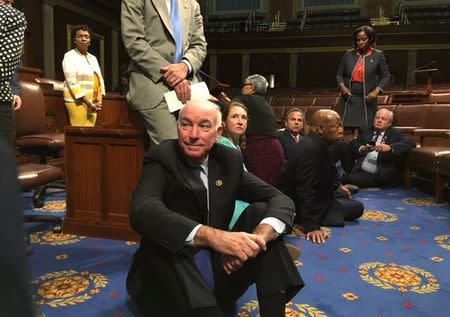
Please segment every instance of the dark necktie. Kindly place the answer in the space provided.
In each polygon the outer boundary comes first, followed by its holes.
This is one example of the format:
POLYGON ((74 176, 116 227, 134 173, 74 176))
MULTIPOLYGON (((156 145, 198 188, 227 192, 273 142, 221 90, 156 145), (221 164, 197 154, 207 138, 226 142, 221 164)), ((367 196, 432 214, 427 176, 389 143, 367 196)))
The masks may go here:
POLYGON ((372 139, 372 142, 373 140, 376 144, 378 140, 378 139, 381 134, 381 133, 377 131, 376 130, 372 139))
POLYGON ((174 59, 174 63, 180 63, 182 59, 182 50, 183 46, 182 35, 182 26, 180 14, 178 4, 178 0, 171 0, 171 10, 170 15, 173 31, 175 42, 176 47, 174 59))

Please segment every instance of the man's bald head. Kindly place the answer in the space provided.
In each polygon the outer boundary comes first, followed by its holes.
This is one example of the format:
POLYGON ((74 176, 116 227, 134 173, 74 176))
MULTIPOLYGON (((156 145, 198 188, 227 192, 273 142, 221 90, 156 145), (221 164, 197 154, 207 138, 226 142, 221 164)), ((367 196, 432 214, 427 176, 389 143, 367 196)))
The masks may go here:
POLYGON ((311 127, 311 131, 323 139, 328 143, 333 143, 342 138, 343 134, 343 130, 342 121, 338 113, 332 110, 328 109, 321 109, 316 111, 312 117, 310 123, 311 127))

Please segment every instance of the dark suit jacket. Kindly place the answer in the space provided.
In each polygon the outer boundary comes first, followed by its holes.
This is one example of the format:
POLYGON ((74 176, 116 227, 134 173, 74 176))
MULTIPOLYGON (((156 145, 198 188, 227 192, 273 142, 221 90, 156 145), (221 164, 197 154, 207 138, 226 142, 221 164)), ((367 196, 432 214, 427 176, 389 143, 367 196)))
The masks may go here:
MULTIPOLYGON (((285 160, 288 161, 293 158, 294 152, 294 147, 296 144, 292 135, 287 129, 283 130, 278 133, 278 138, 282 146, 283 147, 285 160)), ((303 136, 299 136, 300 141, 301 140, 303 136)))
POLYGON ((302 223, 305 233, 320 229, 320 224, 325 216, 335 197, 335 192, 338 183, 337 174, 330 147, 326 142, 312 132, 310 132, 295 146, 294 155, 294 159, 289 161, 285 175, 285 190, 294 201, 296 206, 296 214, 295 223, 302 223))
MULTIPOLYGON (((185 241, 191 231, 199 224, 205 224, 226 231, 233 214, 236 199, 250 202, 267 202, 266 217, 274 217, 286 223, 288 233, 293 223, 294 207, 293 202, 279 191, 250 173, 244 171, 242 159, 239 152, 220 144, 215 144, 209 153, 208 164, 209 194, 209 213, 207 207, 207 192, 201 180, 194 174, 194 170, 185 159, 176 140, 169 140, 151 148, 145 155, 142 175, 132 199, 130 217, 131 227, 142 236, 141 244, 135 255, 129 274, 127 284, 130 295, 137 300, 148 300, 148 291, 161 292, 168 289, 181 289, 193 308, 215 305, 215 300, 205 283, 201 281, 193 271, 192 256, 195 248, 185 246, 185 241)), ((212 256, 219 260, 219 256, 213 252, 212 256)))
MULTIPOLYGON (((398 183, 400 177, 405 156, 408 152, 416 146, 414 141, 402 133, 400 129, 391 127, 387 129, 382 142, 391 146, 392 150, 391 152, 383 152, 378 154, 377 165, 377 171, 375 174, 389 180, 386 184, 380 184, 380 186, 394 184, 398 183)), ((368 141, 372 140, 374 135, 374 127, 364 130, 358 139, 352 141, 350 145, 354 153, 358 158, 354 168, 355 171, 360 169, 365 156, 359 153, 360 146, 366 145, 368 141)))

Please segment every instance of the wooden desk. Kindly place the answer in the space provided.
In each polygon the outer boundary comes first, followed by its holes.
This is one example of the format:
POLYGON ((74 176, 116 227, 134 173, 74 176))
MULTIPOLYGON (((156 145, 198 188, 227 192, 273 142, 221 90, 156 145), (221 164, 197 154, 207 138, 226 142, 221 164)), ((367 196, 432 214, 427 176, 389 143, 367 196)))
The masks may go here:
POLYGON ((143 155, 147 147, 145 133, 140 120, 135 112, 129 108, 124 96, 116 95, 105 96, 103 103, 103 109, 99 114, 95 127, 76 127, 66 126, 65 133, 65 161, 66 175, 67 213, 63 228, 64 232, 74 234, 126 240, 138 240, 138 235, 129 227, 129 209, 131 197, 141 173, 143 155))

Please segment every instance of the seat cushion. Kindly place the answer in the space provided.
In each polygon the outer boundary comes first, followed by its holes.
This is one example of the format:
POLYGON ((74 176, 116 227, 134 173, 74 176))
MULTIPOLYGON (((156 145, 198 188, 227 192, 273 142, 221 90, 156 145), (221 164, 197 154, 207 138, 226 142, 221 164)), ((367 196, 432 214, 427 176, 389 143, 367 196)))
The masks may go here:
POLYGON ((450 176, 450 154, 443 154, 439 159, 439 173, 448 176, 450 176))
POLYGON ((42 185, 44 185, 62 178, 63 174, 61 170, 58 168, 50 165, 40 164, 27 163, 25 164, 18 165, 18 179, 21 186, 24 190, 26 190, 42 185))
POLYGON ((409 166, 418 168, 434 172, 437 171, 439 157, 446 154, 450 154, 450 148, 440 147, 422 147, 420 148, 416 148, 410 151, 408 155, 408 159, 407 163, 409 166))
POLYGON ((58 151, 64 149, 64 134, 60 133, 51 133, 49 134, 41 134, 27 135, 16 138, 15 143, 19 150, 27 150, 48 149, 52 151, 58 151))

